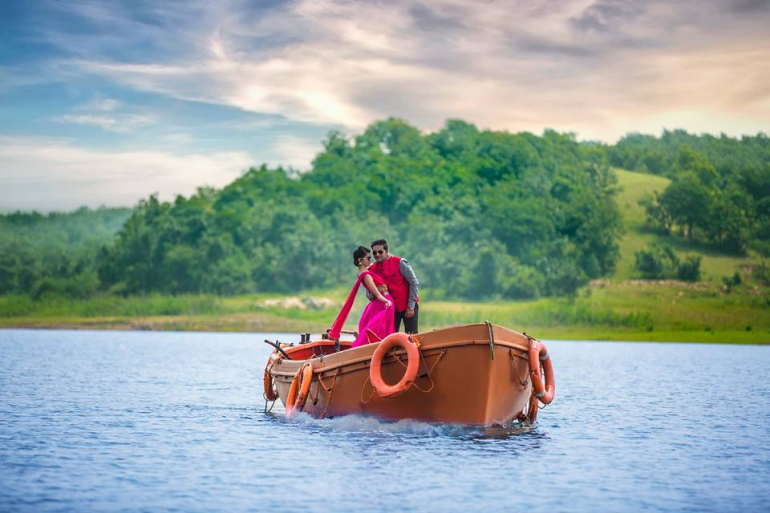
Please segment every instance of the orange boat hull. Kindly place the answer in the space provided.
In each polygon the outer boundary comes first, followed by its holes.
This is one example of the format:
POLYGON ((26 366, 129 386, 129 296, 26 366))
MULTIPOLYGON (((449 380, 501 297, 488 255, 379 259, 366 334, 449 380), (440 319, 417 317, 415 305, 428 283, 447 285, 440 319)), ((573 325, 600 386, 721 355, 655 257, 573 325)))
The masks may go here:
MULTIPOLYGON (((379 342, 334 353, 332 341, 322 341, 286 348, 292 359, 280 358, 277 352, 273 354, 269 372, 281 402, 286 405, 292 381, 306 360, 313 366, 313 377, 303 411, 316 418, 355 414, 370 415, 389 420, 411 419, 432 422, 484 425, 504 424, 526 414, 532 391, 528 362, 529 339, 520 333, 498 326, 483 324, 475 324, 443 329, 415 335, 420 347, 421 359, 417 378, 408 392, 393 398, 381 398, 374 392, 369 379, 369 369, 373 353, 379 342)), ((397 383, 404 374, 405 351, 397 350, 383 360, 382 377, 388 383, 397 383)))

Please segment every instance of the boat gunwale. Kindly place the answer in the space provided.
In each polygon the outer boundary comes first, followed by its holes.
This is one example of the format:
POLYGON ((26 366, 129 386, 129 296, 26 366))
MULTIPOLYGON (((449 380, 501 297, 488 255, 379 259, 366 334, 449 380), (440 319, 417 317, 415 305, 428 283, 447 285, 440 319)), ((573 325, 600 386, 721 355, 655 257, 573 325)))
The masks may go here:
MULTIPOLYGON (((272 367, 270 373, 276 377, 289 378, 293 379, 297 371, 305 361, 316 361, 320 363, 315 370, 315 374, 323 374, 337 369, 356 365, 361 363, 365 363, 372 360, 373 354, 370 354, 352 359, 328 365, 323 365, 323 358, 318 356, 305 360, 288 360, 283 358, 275 365, 292 364, 293 369, 284 371, 272 367)), ((440 342, 421 349, 422 357, 429 357, 439 353, 443 349, 465 346, 471 346, 490 345, 490 340, 469 339, 442 343, 440 342)), ((495 340, 495 346, 500 346, 510 348, 516 357, 528 360, 528 352, 529 348, 522 346, 514 342, 503 340, 495 340)), ((395 351, 394 355, 401 355, 407 353, 402 349, 395 351)), ((397 361, 395 357, 390 357, 385 361, 389 363, 397 361)), ((360 369, 357 368, 348 370, 352 372, 360 369)), ((368 367, 364 364, 363 368, 368 367)))

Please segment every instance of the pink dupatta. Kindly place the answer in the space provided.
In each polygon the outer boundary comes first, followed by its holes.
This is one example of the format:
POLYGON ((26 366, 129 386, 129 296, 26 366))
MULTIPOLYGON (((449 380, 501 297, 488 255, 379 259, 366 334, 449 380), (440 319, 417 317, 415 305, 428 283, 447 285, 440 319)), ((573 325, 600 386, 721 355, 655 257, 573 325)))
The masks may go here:
POLYGON ((341 330, 352 308, 360 285, 363 279, 370 271, 366 271, 360 274, 341 310, 329 331, 329 338, 333 340, 339 340, 341 330))

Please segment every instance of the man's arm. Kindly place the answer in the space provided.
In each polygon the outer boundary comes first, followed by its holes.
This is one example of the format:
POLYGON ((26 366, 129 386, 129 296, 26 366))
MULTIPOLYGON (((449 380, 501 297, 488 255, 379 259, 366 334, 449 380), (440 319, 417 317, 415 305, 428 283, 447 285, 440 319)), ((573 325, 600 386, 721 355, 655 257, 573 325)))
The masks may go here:
POLYGON ((417 301, 419 283, 415 274, 410 264, 406 259, 402 258, 400 261, 400 273, 409 284, 409 292, 407 308, 414 309, 417 301))

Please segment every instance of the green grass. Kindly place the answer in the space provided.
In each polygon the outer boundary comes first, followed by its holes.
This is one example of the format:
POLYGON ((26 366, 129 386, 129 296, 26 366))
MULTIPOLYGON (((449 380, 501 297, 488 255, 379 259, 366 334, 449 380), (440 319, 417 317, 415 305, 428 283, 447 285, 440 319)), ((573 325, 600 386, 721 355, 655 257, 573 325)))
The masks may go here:
POLYGON ((655 233, 647 229, 645 223, 646 217, 644 208, 637 203, 643 197, 656 191, 662 192, 670 181, 658 176, 616 169, 619 182, 620 191, 616 198, 626 231, 620 242, 620 258, 614 274, 611 279, 616 282, 641 278, 634 268, 636 252, 655 242, 669 244, 682 256, 693 254, 701 256, 702 280, 720 284, 722 277, 728 277, 752 263, 751 259, 720 252, 705 244, 688 241, 678 237, 667 236, 655 233))
MULTIPOLYGON (((728 295, 718 285, 709 283, 685 284, 674 282, 620 282, 595 282, 574 299, 548 298, 531 301, 501 301, 481 302, 435 301, 425 298, 421 305, 420 322, 422 331, 453 325, 489 321, 542 338, 567 339, 678 341, 695 342, 770 343, 770 296, 750 284, 739 286, 728 295)), ((306 296, 329 297, 335 305, 320 309, 273 306, 265 307, 264 300, 283 296, 252 295, 223 298, 212 296, 149 296, 115 300, 111 298, 33 302, 22 297, 0 298, 0 327, 68 327, 121 329, 310 332, 319 333, 329 327, 336 316, 344 294, 341 290, 313 291, 306 296), (17 302, 27 309, 21 314, 17 302)), ((346 327, 354 330, 365 300, 359 298, 346 327)))
MULTIPOLYGON (((424 291, 420 314, 420 329, 427 330, 451 325, 489 321, 545 339, 567 339, 663 341, 735 343, 770 343, 770 289, 744 273, 744 283, 728 294, 722 287, 721 278, 756 263, 745 257, 723 254, 708 246, 654 233, 645 228, 645 211, 637 202, 646 194, 665 189, 668 179, 617 169, 621 189, 616 199, 627 229, 620 243, 621 257, 614 275, 605 280, 598 280, 582 290, 575 299, 547 298, 531 301, 495 301, 485 302, 431 301, 430 290, 424 291), (642 281, 634 269, 634 253, 652 242, 664 242, 672 245, 680 255, 695 254, 702 256, 703 281, 696 284, 642 281)), ((346 284, 333 289, 301 292, 302 297, 321 297, 331 299, 335 304, 319 309, 265 304, 266 300, 288 298, 277 294, 254 294, 232 297, 208 295, 152 295, 124 298, 105 296, 82 300, 49 296, 35 302, 26 296, 0 296, 0 328, 12 327, 236 331, 255 332, 323 332, 331 325, 348 291, 346 284)), ((361 296, 348 321, 347 328, 354 330, 365 301, 361 296)))

